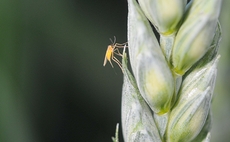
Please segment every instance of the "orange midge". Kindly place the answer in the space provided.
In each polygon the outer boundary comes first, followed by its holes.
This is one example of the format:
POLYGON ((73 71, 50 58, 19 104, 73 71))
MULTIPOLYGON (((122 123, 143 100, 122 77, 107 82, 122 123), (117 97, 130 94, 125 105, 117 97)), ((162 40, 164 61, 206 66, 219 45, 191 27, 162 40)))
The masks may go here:
POLYGON ((127 42, 122 44, 116 43, 115 44, 116 39, 114 35, 114 42, 110 39, 112 43, 113 44, 108 45, 106 52, 104 61, 103 66, 105 66, 108 60, 113 68, 113 65, 111 61, 112 59, 115 63, 119 64, 118 65, 121 69, 122 71, 122 66, 121 62, 113 55, 115 54, 122 57, 122 54, 120 53, 118 48, 122 48, 126 47, 127 42))

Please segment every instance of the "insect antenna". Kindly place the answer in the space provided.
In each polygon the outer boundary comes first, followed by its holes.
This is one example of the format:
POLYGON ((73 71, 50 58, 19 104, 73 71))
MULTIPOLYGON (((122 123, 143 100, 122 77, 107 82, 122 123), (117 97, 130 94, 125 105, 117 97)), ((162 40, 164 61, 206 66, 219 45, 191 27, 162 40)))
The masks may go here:
POLYGON ((115 46, 116 41, 116 37, 114 35, 114 39, 113 41, 110 37, 110 40, 113 46, 114 44, 115 46))

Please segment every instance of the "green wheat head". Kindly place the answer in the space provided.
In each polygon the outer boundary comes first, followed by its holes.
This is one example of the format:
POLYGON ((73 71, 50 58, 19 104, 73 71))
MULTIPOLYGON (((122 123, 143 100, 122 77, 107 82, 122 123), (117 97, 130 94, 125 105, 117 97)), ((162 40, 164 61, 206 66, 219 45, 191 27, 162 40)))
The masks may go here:
MULTIPOLYGON (((124 71, 124 80, 122 94, 122 129, 125 142, 210 142, 211 116, 211 112, 210 108, 214 90, 217 71, 217 65, 219 57, 217 53, 221 34, 221 29, 218 20, 221 7, 221 0, 192 0, 187 5, 187 0, 138 0, 138 4, 135 0, 128 0, 128 45, 130 62, 133 74, 131 74, 127 67, 127 58, 124 51, 122 63, 124 71), (151 27, 150 23, 155 27, 160 36, 160 41, 158 41, 151 27)), ((118 141, 118 135, 114 140, 118 141)))

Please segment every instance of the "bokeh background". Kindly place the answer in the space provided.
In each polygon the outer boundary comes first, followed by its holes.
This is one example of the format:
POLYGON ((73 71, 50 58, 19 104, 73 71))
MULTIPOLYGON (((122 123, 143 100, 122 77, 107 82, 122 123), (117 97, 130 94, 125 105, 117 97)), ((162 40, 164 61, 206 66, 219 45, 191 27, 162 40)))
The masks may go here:
MULTIPOLYGON (((41 0, 37 1, 33 0, 1 0, 0 3, 0 142, 89 142, 93 141, 104 142, 109 142, 114 135, 116 123, 121 123, 121 98, 122 74, 118 66, 113 69, 108 65, 105 67, 102 66, 107 45, 110 44, 109 38, 117 37, 117 42, 122 43, 127 41, 127 4, 126 0, 102 0, 98 1, 88 0, 41 0)), ((229 64, 230 42, 230 26, 229 28, 230 18, 229 13, 230 1, 224 0, 220 20, 223 30, 223 34, 219 52, 221 55, 218 68, 218 74, 215 92, 215 96, 212 107, 213 115, 212 142, 226 142, 230 140, 230 93, 230 68, 229 64)), ((120 142, 124 141, 120 132, 120 142)))

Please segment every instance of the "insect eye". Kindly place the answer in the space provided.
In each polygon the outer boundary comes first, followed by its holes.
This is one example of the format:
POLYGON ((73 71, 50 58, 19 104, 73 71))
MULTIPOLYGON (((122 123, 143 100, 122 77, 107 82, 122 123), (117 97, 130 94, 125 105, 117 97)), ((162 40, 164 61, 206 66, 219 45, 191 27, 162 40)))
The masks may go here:
POLYGON ((111 45, 109 45, 108 48, 108 50, 113 50, 113 46, 111 45))

